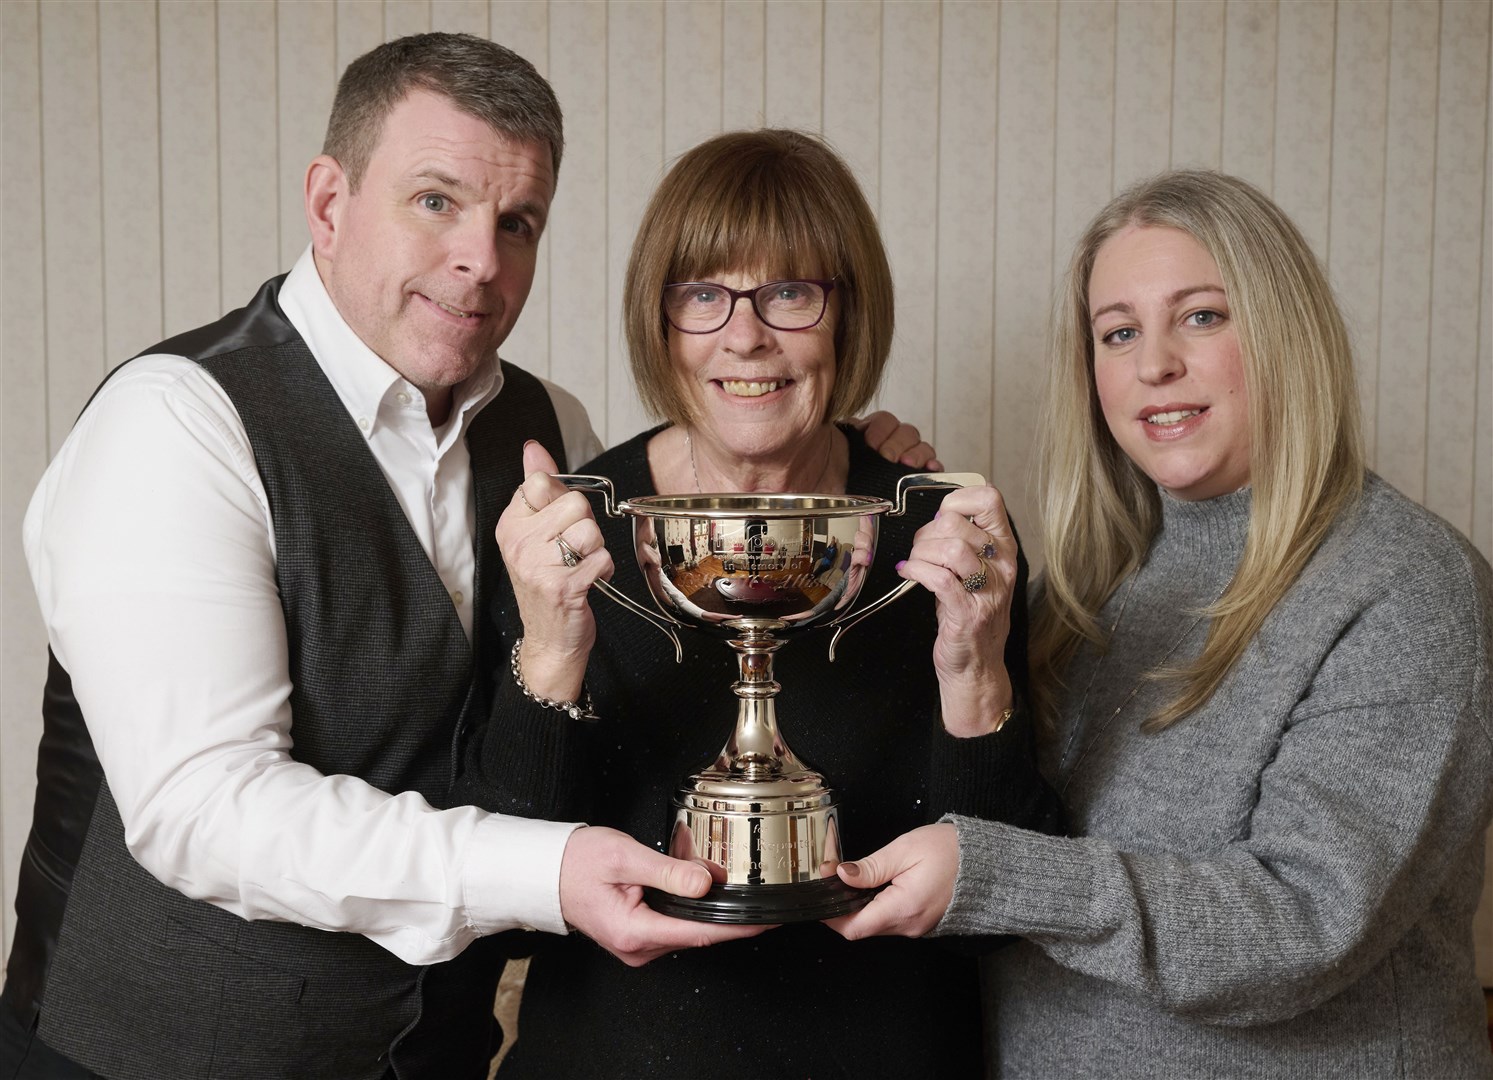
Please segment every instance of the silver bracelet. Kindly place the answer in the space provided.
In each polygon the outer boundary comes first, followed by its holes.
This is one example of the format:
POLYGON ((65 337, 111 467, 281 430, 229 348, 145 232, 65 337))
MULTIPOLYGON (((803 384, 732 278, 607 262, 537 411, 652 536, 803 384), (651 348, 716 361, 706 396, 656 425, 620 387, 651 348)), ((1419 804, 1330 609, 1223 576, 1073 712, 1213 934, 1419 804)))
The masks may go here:
POLYGON ((532 692, 523 679, 520 663, 520 652, 524 638, 519 638, 513 647, 510 664, 512 673, 516 686, 526 698, 544 708, 554 709, 568 714, 572 719, 599 720, 599 716, 594 712, 592 699, 588 690, 583 686, 580 701, 558 701, 539 696, 532 692))

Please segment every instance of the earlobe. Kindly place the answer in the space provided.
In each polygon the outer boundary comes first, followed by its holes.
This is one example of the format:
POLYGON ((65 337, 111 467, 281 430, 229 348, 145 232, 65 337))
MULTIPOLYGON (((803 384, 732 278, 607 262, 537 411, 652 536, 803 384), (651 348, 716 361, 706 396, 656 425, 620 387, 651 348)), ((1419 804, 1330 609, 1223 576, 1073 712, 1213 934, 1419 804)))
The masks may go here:
POLYGON ((342 210, 346 204, 348 189, 346 174, 338 161, 327 155, 318 155, 310 164, 306 172, 304 192, 305 209, 314 252, 320 259, 329 260, 334 257, 342 210))

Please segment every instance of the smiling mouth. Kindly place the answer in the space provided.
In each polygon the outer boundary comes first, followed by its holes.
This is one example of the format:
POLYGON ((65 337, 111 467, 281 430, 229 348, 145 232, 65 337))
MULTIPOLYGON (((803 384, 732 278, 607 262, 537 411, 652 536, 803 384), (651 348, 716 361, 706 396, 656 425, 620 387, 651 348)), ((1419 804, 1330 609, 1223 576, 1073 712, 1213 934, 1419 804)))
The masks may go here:
POLYGON ((481 312, 464 310, 442 302, 426 295, 425 299, 442 310, 456 317, 466 319, 479 318, 484 314, 481 312))
POLYGON ((772 380, 758 381, 736 380, 718 380, 718 384, 728 395, 740 397, 759 397, 772 392, 786 385, 788 380, 772 380))
POLYGON ((1157 413, 1144 417, 1146 423, 1157 426, 1173 425, 1202 414, 1205 410, 1201 408, 1192 409, 1176 410, 1157 413))

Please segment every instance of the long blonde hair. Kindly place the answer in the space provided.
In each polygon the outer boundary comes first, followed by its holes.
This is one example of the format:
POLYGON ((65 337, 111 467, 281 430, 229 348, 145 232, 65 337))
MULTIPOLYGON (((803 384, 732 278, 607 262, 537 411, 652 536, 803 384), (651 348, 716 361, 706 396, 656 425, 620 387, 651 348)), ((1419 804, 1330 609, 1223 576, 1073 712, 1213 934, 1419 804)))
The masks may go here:
POLYGON ((1155 483, 1124 454, 1107 428, 1095 390, 1088 285, 1098 251, 1107 240, 1128 225, 1164 226, 1184 231, 1205 248, 1218 266, 1240 347, 1250 408, 1250 518, 1244 551, 1231 583, 1205 614, 1211 618, 1204 648, 1194 663, 1150 674, 1177 683, 1177 694, 1144 725, 1155 731, 1189 714, 1211 697, 1322 541, 1338 514, 1361 490, 1364 465, 1352 355, 1345 324, 1318 261, 1293 223, 1269 198, 1241 179, 1206 171, 1173 171, 1143 182, 1119 195, 1097 215, 1079 242, 1055 303, 1049 347, 1049 377, 1038 455, 1038 488, 1045 533, 1046 566, 1040 581, 1031 637, 1032 679, 1039 711, 1050 720, 1065 669, 1083 639, 1105 647, 1096 614, 1124 578, 1140 566, 1160 523, 1160 499, 1155 483))

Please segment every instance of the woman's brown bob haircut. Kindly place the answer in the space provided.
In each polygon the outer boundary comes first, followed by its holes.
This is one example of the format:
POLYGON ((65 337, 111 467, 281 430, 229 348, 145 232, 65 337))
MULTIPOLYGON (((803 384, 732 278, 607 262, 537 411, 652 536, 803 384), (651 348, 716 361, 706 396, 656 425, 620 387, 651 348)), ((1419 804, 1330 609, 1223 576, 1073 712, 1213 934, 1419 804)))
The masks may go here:
POLYGON ((693 420, 668 350, 669 329, 661 313, 662 288, 669 283, 704 280, 730 272, 754 273, 760 281, 802 278, 834 280, 836 376, 825 420, 851 417, 867 405, 880 383, 893 335, 894 313, 891 273, 872 212, 847 165, 822 140, 794 130, 767 130, 725 133, 684 153, 665 175, 645 211, 629 260, 624 289, 623 316, 632 369, 641 399, 652 414, 684 426, 693 420))

